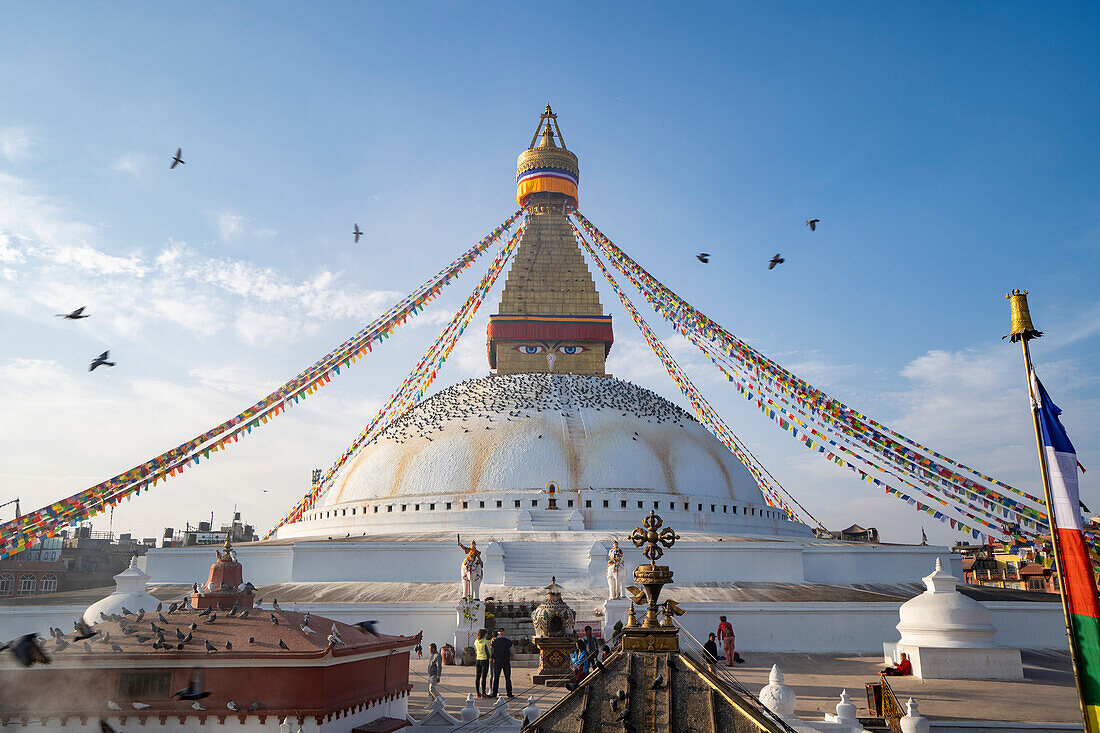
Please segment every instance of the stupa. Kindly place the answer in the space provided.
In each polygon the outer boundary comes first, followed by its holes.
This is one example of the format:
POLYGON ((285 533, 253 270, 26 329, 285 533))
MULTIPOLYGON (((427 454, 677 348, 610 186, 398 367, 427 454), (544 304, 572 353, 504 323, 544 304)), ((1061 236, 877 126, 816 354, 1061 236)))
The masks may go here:
MULTIPOLYGON (((425 642, 457 639, 455 612, 463 593, 458 570, 466 554, 455 543, 476 540, 484 570, 479 598, 537 603, 553 576, 581 624, 610 627, 626 618, 626 601, 608 601, 607 560, 613 540, 621 543, 627 568, 644 560, 628 540, 641 512, 657 511, 679 529, 677 591, 688 612, 679 622, 703 639, 719 615, 729 615, 737 628, 739 648, 823 652, 877 652, 893 636, 899 605, 920 592, 920 580, 937 556, 950 556, 946 547, 823 540, 767 502, 749 470, 691 414, 656 393, 608 374, 608 357, 614 345, 613 326, 568 218, 579 202, 579 160, 566 143, 554 112, 547 106, 516 167, 516 198, 527 211, 527 223, 487 330, 487 376, 450 385, 406 411, 341 468, 325 498, 269 541, 236 546, 261 597, 274 597, 340 620, 376 619, 386 632, 425 633, 425 642)), ((157 583, 193 583, 207 576, 210 548, 153 549, 146 557, 146 569, 157 583)), ((1054 646, 1050 638, 1035 638, 1034 646, 1054 646)))

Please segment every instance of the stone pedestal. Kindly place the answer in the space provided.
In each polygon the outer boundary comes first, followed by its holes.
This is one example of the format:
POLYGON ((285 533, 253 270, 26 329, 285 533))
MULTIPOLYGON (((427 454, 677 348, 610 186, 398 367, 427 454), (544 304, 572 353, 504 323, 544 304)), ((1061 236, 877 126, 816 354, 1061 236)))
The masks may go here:
POLYGON ((887 642, 883 644, 885 661, 896 665, 902 653, 907 654, 912 665, 912 676, 923 679, 977 679, 1018 680, 1023 678, 1021 655, 1019 649, 997 647, 994 641, 995 630, 989 611, 981 604, 959 593, 956 588, 957 578, 944 571, 938 558, 934 571, 924 578, 926 591, 902 605, 899 611, 900 622, 897 626, 901 638, 896 642, 887 642))
POLYGON ((625 626, 627 622, 627 618, 630 604, 630 600, 626 598, 621 598, 614 600, 608 600, 604 602, 603 607, 604 614, 603 619, 602 637, 606 640, 610 640, 614 634, 614 629, 616 622, 621 622, 625 626))
POLYGON ((936 647, 890 642, 884 644, 884 661, 888 664, 896 664, 900 659, 901 652, 907 654, 912 666, 912 676, 923 679, 1023 680, 1021 653, 1019 649, 978 647, 936 647))
POLYGON ((574 680, 570 656, 575 647, 575 640, 567 637, 535 637, 533 641, 540 651, 538 672, 532 676, 532 683, 550 686, 561 685, 574 680))
POLYGON ((479 629, 484 628, 485 622, 485 606, 484 601, 472 599, 465 599, 456 606, 456 625, 453 640, 453 644, 456 650, 456 658, 461 659, 463 650, 468 647, 472 647, 479 629))

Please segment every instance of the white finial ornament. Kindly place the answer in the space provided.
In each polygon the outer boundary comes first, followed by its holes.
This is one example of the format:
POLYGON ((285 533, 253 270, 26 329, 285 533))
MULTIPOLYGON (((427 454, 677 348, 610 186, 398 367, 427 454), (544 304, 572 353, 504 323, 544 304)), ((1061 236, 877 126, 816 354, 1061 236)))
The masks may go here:
POLYGON ((850 698, 845 688, 840 695, 841 702, 837 704, 836 709, 837 723, 854 723, 856 720, 857 709, 855 705, 851 703, 850 698))
POLYGON ((900 726, 903 733, 929 733, 930 723, 927 719, 920 716, 916 701, 911 698, 906 702, 907 714, 900 719, 900 726))
POLYGON ((460 719, 465 723, 477 720, 480 714, 475 702, 473 693, 469 693, 467 697, 465 706, 460 712, 460 719))
POLYGON ((529 722, 533 722, 539 717, 541 712, 539 707, 536 705, 534 697, 530 696, 528 699, 528 705, 522 710, 522 714, 529 722))
POLYGON ((556 359, 555 353, 549 352, 546 356, 546 360, 548 364, 548 368, 551 373, 556 359))
POLYGON ((762 704, 774 713, 785 719, 793 716, 797 702, 796 694, 785 684, 783 672, 774 664, 769 675, 769 684, 760 690, 758 698, 762 704))

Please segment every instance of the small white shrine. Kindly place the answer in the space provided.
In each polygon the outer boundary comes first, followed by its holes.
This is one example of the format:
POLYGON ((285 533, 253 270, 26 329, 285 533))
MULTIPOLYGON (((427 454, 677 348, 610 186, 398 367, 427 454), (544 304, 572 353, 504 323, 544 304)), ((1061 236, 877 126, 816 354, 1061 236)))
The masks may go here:
POLYGON ((912 676, 924 679, 980 679, 1013 680, 1023 679, 1020 649, 998 647, 993 640, 996 630, 989 611, 985 606, 959 593, 956 587, 958 579, 944 570, 938 558, 934 571, 924 579, 927 591, 903 604, 899 611, 900 621, 896 627, 901 635, 899 641, 883 643, 885 662, 896 665, 902 653, 907 654, 912 666, 912 676))
POLYGON ((130 612, 136 613, 143 610, 149 612, 157 608, 160 601, 148 592, 147 587, 150 576, 137 567, 137 559, 135 555, 127 569, 114 576, 116 591, 89 606, 83 614, 84 623, 95 624, 101 621, 101 613, 109 616, 113 614, 123 615, 123 607, 130 612))

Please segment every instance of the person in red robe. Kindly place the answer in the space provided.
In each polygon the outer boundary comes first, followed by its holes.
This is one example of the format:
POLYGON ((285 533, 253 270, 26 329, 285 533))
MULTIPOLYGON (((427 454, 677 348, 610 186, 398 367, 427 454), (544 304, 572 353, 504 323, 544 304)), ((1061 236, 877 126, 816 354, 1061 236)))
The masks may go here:
POLYGON ((906 653, 901 653, 899 662, 895 665, 883 669, 882 673, 887 676, 908 676, 912 674, 912 665, 906 653))

